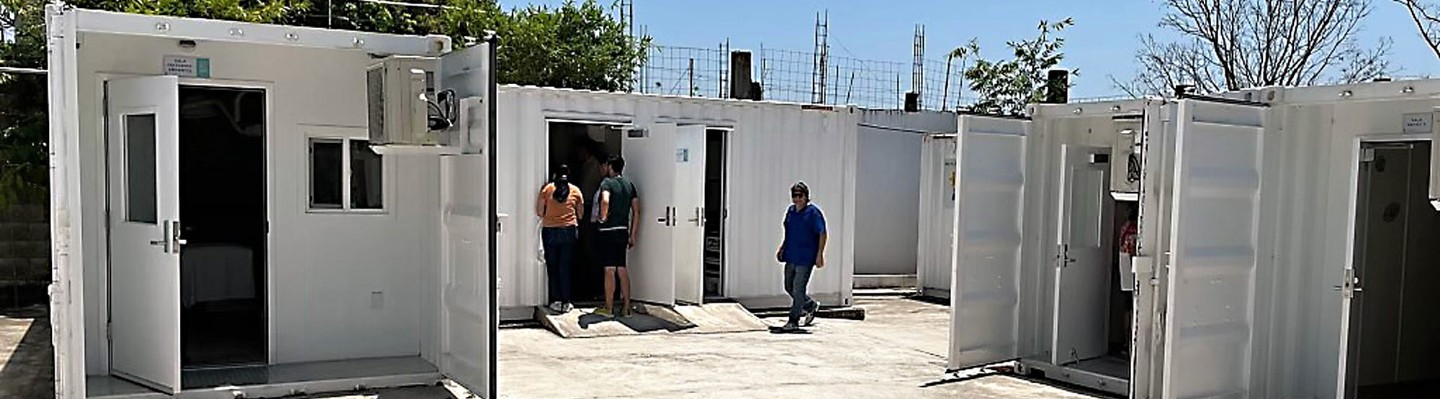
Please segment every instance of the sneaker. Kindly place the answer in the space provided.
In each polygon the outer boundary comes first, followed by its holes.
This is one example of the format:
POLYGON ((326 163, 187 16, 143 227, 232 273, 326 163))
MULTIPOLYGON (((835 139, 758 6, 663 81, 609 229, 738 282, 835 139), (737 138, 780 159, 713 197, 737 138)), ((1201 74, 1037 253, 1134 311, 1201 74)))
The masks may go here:
POLYGON ((548 305, 548 309, 555 313, 563 313, 562 306, 561 302, 555 301, 548 305))
POLYGON ((614 315, 610 309, 606 308, 597 308, 593 313, 593 314, 609 318, 614 317, 614 315))
POLYGON ((820 307, 817 301, 812 307, 805 312, 802 325, 807 326, 811 326, 820 307))
POLYGON ((574 305, 570 303, 563 303, 561 309, 563 313, 568 313, 574 310, 574 305))
POLYGON ((780 328, 780 331, 785 332, 794 332, 803 330, 798 325, 792 322, 788 322, 780 328))

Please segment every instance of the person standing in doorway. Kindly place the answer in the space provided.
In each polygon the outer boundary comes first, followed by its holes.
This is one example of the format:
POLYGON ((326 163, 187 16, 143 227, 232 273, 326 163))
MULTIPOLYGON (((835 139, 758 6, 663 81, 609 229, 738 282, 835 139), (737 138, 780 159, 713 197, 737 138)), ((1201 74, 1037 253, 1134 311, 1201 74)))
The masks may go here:
POLYGON ((568 166, 562 164, 557 169, 550 182, 543 187, 536 200, 536 215, 541 218, 542 232, 542 243, 544 249, 551 311, 559 313, 569 312, 573 308, 571 290, 572 259, 579 234, 578 224, 580 212, 584 209, 583 195, 579 188, 570 183, 570 172, 568 166))
POLYGON ((640 203, 638 191, 632 182, 623 176, 625 162, 622 157, 614 156, 602 168, 607 177, 601 182, 598 195, 597 208, 594 212, 599 228, 596 256, 604 267, 605 308, 597 309, 596 313, 605 316, 629 316, 631 311, 631 299, 630 280, 626 266, 627 254, 628 250, 634 247, 639 233, 639 225, 640 203), (618 311, 614 307, 615 282, 618 276, 624 307, 618 311))
POLYGON ((784 275, 784 288, 792 299, 788 320, 781 330, 787 332, 797 331, 802 326, 812 325, 815 314, 819 309, 819 303, 810 298, 807 293, 809 279, 815 268, 823 268, 826 264, 824 253, 828 238, 825 218, 819 207, 811 203, 810 190, 804 182, 798 182, 790 188, 792 204, 788 207, 783 221, 784 231, 784 238, 777 252, 777 260, 785 264, 784 275))

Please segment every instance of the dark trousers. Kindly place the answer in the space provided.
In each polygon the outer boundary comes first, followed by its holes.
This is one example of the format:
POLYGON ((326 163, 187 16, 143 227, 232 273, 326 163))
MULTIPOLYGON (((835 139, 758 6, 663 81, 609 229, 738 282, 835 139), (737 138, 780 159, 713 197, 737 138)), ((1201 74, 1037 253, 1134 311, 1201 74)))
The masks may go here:
POLYGON ((788 322, 792 324, 797 323, 804 312, 816 310, 819 304, 807 295, 808 283, 815 266, 798 265, 786 263, 784 274, 785 289, 792 299, 792 305, 790 309, 788 322))
POLYGON ((550 302, 570 303, 572 301, 570 276, 572 271, 572 262, 578 235, 578 229, 574 227, 550 228, 542 228, 542 241, 545 253, 548 285, 550 302))

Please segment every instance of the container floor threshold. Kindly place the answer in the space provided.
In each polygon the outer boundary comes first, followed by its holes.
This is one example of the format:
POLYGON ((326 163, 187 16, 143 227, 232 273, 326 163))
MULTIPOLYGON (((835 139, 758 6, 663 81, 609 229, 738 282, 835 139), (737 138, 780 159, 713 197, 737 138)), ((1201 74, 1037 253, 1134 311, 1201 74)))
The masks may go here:
POLYGON ((282 396, 300 392, 315 393, 353 390, 358 387, 375 388, 435 383, 442 378, 434 365, 417 356, 361 359, 350 360, 186 370, 182 373, 183 391, 172 397, 112 376, 89 376, 86 381, 87 397, 113 399, 146 398, 233 398, 235 392, 244 392, 246 397, 263 397, 282 396))
POLYGON ((546 328, 564 338, 589 338, 659 334, 707 334, 766 331, 768 327, 760 319, 740 305, 733 303, 720 303, 694 306, 681 306, 669 307, 644 304, 629 316, 615 317, 597 314, 593 308, 578 308, 566 313, 555 313, 543 308, 537 308, 535 318, 546 328))

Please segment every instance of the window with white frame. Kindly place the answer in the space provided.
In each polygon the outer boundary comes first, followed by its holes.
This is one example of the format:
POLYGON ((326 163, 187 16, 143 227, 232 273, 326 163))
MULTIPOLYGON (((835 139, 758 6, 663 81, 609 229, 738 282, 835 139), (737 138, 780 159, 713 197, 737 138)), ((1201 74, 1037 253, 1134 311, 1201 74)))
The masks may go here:
POLYGON ((309 207, 313 210, 384 210, 383 174, 383 157, 371 149, 367 140, 348 138, 310 138, 309 143, 309 207))

